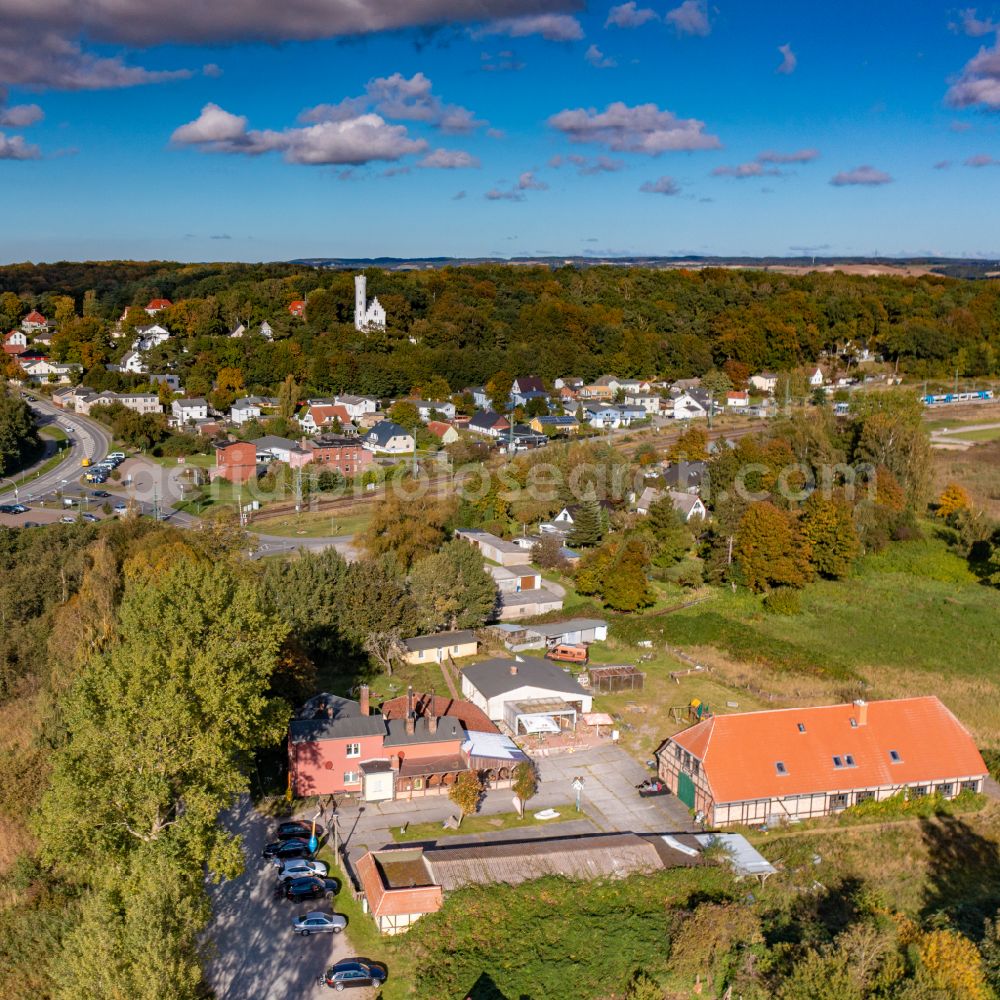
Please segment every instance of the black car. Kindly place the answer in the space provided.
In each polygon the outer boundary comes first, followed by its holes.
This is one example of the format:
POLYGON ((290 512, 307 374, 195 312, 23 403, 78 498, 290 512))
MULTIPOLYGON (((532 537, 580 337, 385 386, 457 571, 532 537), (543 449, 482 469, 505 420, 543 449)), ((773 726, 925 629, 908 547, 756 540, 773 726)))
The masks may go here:
POLYGON ((378 990, 387 978, 386 970, 372 963, 358 959, 345 959, 335 964, 326 971, 322 981, 329 988, 340 991, 346 988, 374 986, 378 990))
MULTIPOLYGON (((299 839, 308 842, 313 833, 313 824, 309 821, 289 821, 281 824, 278 828, 275 835, 281 841, 293 839, 299 839)), ((322 837, 324 832, 323 827, 317 824, 315 828, 315 835, 319 841, 322 837)))
POLYGON ((329 895, 335 895, 339 890, 339 884, 336 879, 321 878, 316 876, 307 876, 294 879, 280 885, 280 891, 284 898, 294 902, 323 898, 329 895))
POLYGON ((269 844, 262 850, 262 857, 266 859, 272 859, 280 861, 296 858, 313 858, 313 853, 305 840, 297 839, 278 841, 269 844))
POLYGON ((108 498, 112 496, 112 494, 106 491, 102 490, 96 490, 91 492, 90 496, 97 498, 108 498))

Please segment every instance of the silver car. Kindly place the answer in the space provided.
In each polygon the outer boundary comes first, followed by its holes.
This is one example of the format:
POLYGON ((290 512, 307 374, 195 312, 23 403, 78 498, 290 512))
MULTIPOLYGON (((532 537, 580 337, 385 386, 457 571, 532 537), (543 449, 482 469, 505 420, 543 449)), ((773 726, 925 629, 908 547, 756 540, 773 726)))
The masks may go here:
POLYGON ((328 874, 329 869, 327 863, 303 858, 297 858, 281 861, 276 859, 274 863, 277 869, 279 882, 307 876, 316 876, 324 879, 328 874))
POLYGON ((307 936, 314 933, 339 933, 347 927, 347 918, 340 914, 314 911, 298 916, 293 922, 293 930, 300 935, 307 936))

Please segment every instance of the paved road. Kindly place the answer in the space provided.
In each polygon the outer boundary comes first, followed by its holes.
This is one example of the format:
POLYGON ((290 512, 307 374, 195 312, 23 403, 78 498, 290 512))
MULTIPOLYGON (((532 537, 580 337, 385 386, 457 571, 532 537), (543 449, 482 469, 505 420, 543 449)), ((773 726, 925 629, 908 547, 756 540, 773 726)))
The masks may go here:
MULTIPOLYGON (((30 402, 31 407, 44 421, 57 424, 67 432, 70 442, 69 455, 58 466, 19 488, 18 497, 23 503, 53 492, 64 486, 77 485, 82 460, 86 457, 93 461, 98 461, 106 456, 111 443, 111 437, 108 431, 96 422, 74 413, 67 413, 44 399, 32 398, 30 402)), ((0 496, 14 493, 13 487, 8 483, 0 487, 0 496)))
MULTIPOLYGON (((304 997, 320 998, 330 992, 318 986, 315 980, 334 962, 354 956, 347 932, 335 935, 322 934, 303 938, 291 931, 292 917, 312 909, 336 910, 336 899, 323 903, 295 904, 272 898, 275 879, 271 867, 260 858, 261 848, 270 840, 275 821, 257 814, 245 796, 226 818, 225 825, 243 835, 247 869, 240 878, 209 888, 213 906, 213 920, 208 932, 216 953, 206 965, 206 976, 218 1000, 297 1000, 304 997)), ((358 990, 351 996, 368 997, 370 990, 358 990)))

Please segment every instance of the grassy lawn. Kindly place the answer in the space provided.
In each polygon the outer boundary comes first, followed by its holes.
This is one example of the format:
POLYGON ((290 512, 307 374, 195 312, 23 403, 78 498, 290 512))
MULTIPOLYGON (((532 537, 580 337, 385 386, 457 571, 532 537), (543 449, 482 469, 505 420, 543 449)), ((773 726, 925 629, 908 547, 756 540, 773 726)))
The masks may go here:
MULTIPOLYGON (((233 485, 224 479, 218 479, 210 485, 187 492, 185 500, 175 505, 177 510, 198 516, 227 507, 235 507, 237 492, 233 485)), ((244 493, 244 502, 249 498, 244 493)))
POLYGON ((268 518, 257 520, 251 523, 250 530, 269 535, 310 538, 359 534, 365 530, 372 517, 373 511, 369 508, 356 512, 331 514, 306 512, 302 514, 279 518, 268 518))
POLYGON ((18 477, 4 478, 4 488, 10 487, 12 484, 21 487, 29 486, 36 479, 60 465, 69 453, 68 448, 57 452, 51 456, 40 466, 31 472, 18 477))
POLYGON ((64 441, 69 438, 64 429, 56 424, 51 424, 40 428, 39 434, 43 437, 53 441, 64 441))
POLYGON ((149 454, 145 456, 151 461, 168 468, 172 468, 179 465, 208 469, 213 468, 215 464, 214 455, 197 453, 183 457, 183 462, 179 462, 177 456, 156 456, 149 454))
POLYGON ((934 477, 933 491, 937 496, 949 482, 958 482, 967 489, 976 506, 983 509, 995 519, 1000 519, 1000 441, 993 440, 963 451, 952 451, 934 450, 933 455, 934 477))
MULTIPOLYGON (((513 829, 551 825, 553 820, 536 820, 529 804, 522 819, 516 812, 491 815, 472 815, 464 818, 459 829, 455 830, 444 828, 440 822, 431 822, 408 825, 404 831, 399 827, 392 827, 391 832, 395 842, 432 841, 454 836, 483 833, 492 833, 513 829)), ((561 821, 574 820, 587 818, 584 811, 577 813, 573 803, 557 809, 561 821)))
POLYGON ((970 431, 958 432, 950 436, 964 441, 981 442, 985 442, 1000 439, 1000 427, 996 427, 970 431))

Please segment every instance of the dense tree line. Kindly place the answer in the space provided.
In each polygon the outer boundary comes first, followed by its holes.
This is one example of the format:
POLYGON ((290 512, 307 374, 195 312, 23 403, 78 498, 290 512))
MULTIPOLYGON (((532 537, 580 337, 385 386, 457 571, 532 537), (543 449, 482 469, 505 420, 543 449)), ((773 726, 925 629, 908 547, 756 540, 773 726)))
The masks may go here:
POLYGON ((736 372, 768 368, 784 372, 815 361, 821 352, 866 346, 916 376, 995 375, 1000 371, 1000 284, 944 278, 859 277, 840 274, 780 275, 766 272, 713 269, 682 271, 606 267, 546 269, 488 265, 415 272, 368 270, 369 288, 388 309, 387 331, 361 335, 352 327, 353 274, 291 265, 115 264, 0 267, 0 322, 12 326, 33 303, 58 319, 62 329, 51 348, 58 359, 82 363, 90 380, 104 380, 103 365, 126 349, 125 340, 111 346, 107 333, 129 305, 126 330, 149 320, 141 308, 152 297, 167 297, 175 304, 159 316, 176 335, 151 353, 153 366, 172 365, 192 394, 208 394, 219 381, 232 380, 249 391, 273 391, 286 376, 293 376, 306 394, 345 390, 392 397, 439 379, 452 391, 489 381, 498 387, 518 373, 531 372, 550 379, 570 373, 589 379, 609 370, 624 376, 680 378, 699 375, 728 363, 736 372), (222 336, 241 321, 251 332, 266 319, 276 331, 273 343, 251 334, 236 340, 222 336), (289 302, 305 298, 308 304, 304 321, 288 315, 289 302))
POLYGON ((0 475, 10 475, 27 465, 39 455, 41 447, 34 414, 24 399, 10 391, 6 386, 0 384, 0 475))

